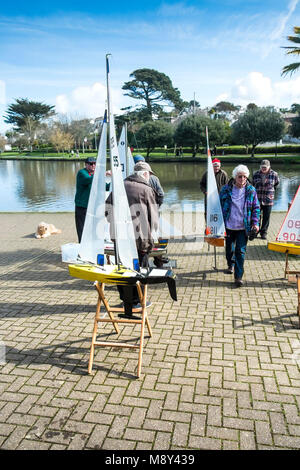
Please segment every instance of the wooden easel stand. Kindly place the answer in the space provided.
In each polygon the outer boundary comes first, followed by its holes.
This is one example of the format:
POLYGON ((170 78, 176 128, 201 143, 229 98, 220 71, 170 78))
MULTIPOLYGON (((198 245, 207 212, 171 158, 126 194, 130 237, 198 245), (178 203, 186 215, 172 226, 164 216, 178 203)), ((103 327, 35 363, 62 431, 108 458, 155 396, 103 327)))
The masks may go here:
POLYGON ((95 317, 90 351, 90 355, 88 369, 88 373, 91 374, 93 365, 95 347, 99 346, 102 347, 114 347, 138 349, 139 351, 137 370, 137 377, 140 377, 141 372, 144 341, 145 324, 147 327, 149 335, 152 338, 152 332, 146 309, 147 291, 147 285, 144 285, 144 293, 138 280, 136 284, 141 305, 142 305, 142 311, 133 308, 133 313, 138 311, 141 315, 141 320, 137 319, 133 319, 115 318, 114 313, 120 312, 124 312, 124 308, 110 307, 104 293, 105 284, 95 281, 94 285, 98 293, 98 299, 95 317), (140 324, 141 326, 139 344, 134 344, 134 345, 122 342, 100 342, 96 340, 98 329, 98 323, 112 323, 116 333, 120 333, 118 323, 122 324, 140 324), (109 317, 110 318, 100 318, 100 312, 101 304, 102 302, 109 317))

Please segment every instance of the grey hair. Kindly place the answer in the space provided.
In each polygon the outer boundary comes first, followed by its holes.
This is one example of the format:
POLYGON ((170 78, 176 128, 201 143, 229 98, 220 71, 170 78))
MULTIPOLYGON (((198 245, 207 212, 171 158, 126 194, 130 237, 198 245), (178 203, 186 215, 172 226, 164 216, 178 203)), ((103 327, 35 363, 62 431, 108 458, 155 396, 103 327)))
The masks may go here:
POLYGON ((248 179, 250 173, 248 167, 244 165, 241 164, 239 165, 233 169, 232 174, 233 178, 236 179, 236 178, 239 173, 245 173, 248 179))
POLYGON ((139 171, 135 171, 134 173, 139 176, 143 177, 144 179, 148 179, 146 178, 145 178, 144 173, 148 173, 148 174, 150 173, 146 170, 137 170, 139 171))

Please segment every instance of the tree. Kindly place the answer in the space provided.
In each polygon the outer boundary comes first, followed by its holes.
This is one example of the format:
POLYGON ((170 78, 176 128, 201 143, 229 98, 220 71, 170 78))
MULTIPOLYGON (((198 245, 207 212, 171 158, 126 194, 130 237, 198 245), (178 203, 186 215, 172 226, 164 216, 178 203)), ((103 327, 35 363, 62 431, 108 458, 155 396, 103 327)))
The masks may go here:
POLYGON ((291 105, 290 112, 297 114, 299 114, 291 120, 291 123, 288 128, 288 132, 292 137, 296 137, 296 138, 300 137, 300 105, 296 103, 295 103, 291 105))
POLYGON ((55 114, 54 107, 40 102, 30 101, 26 98, 24 99, 20 98, 15 100, 16 102, 9 105, 7 109, 6 114, 3 121, 9 124, 14 124, 14 130, 21 131, 28 140, 29 146, 31 147, 34 140, 37 129, 40 127, 42 122, 55 114))
MULTIPOLYGON (((283 48, 289 50, 285 53, 288 55, 292 54, 296 56, 300 56, 300 46, 299 48, 300 40, 300 27, 295 26, 293 29, 296 36, 287 36, 288 40, 293 43, 298 44, 298 46, 284 46, 283 48)), ((291 75, 298 70, 300 66, 300 62, 295 62, 283 67, 281 75, 285 75, 289 74, 291 75)))
POLYGON ((173 128, 171 124, 165 122, 161 122, 157 120, 158 121, 149 121, 142 125, 138 131, 136 135, 137 141, 139 142, 139 146, 147 149, 147 153, 146 160, 148 160, 150 154, 154 149, 156 147, 167 145, 172 145, 173 141, 173 128))
POLYGON ((202 116, 190 115, 181 121, 176 128, 174 136, 174 139, 177 145, 186 146, 191 146, 193 150, 193 156, 195 157, 200 145, 205 145, 206 138, 205 129, 212 121, 208 117, 202 116))
POLYGON ((153 120, 153 115, 159 115, 165 106, 172 106, 179 110, 180 110, 184 107, 184 103, 181 99, 179 90, 173 87, 172 83, 169 77, 163 73, 157 71, 153 69, 144 68, 136 70, 129 75, 134 78, 131 81, 125 82, 122 89, 128 91, 125 95, 137 100, 144 100, 146 103, 141 106, 140 110, 146 109, 146 115, 148 120, 153 120))
POLYGON ((294 103, 291 105, 290 112, 292 113, 296 113, 300 114, 300 104, 294 103))
POLYGON ((254 103, 250 103, 248 104, 246 109, 249 110, 257 109, 259 107, 254 103))
POLYGON ((222 144, 228 134, 228 126, 222 121, 212 120, 206 116, 196 115, 190 115, 181 121, 176 128, 174 136, 174 139, 177 145, 191 146, 193 150, 193 157, 195 157, 198 151, 200 146, 206 147, 206 127, 208 127, 210 146, 222 144))
POLYGON ((26 98, 26 99, 15 99, 16 102, 9 105, 4 118, 4 122, 15 125, 15 130, 22 130, 27 129, 30 131, 38 124, 46 119, 47 119, 55 114, 54 107, 40 102, 30 101, 26 98))
POLYGON ((53 146, 57 151, 58 152, 67 150, 69 153, 74 143, 74 139, 72 135, 57 128, 58 129, 54 129, 50 136, 50 141, 53 146))
POLYGON ((198 101, 193 99, 187 102, 183 102, 184 106, 183 110, 182 108, 183 113, 188 114, 197 114, 201 110, 201 106, 199 102, 198 101))
POLYGON ((242 107, 238 105, 234 105, 233 103, 225 101, 221 101, 216 104, 209 110, 209 114, 215 119, 227 119, 233 116, 236 116, 241 108, 242 107))
POLYGON ((252 144, 252 149, 251 153, 253 158, 256 146, 267 141, 278 141, 283 137, 285 130, 285 124, 283 119, 279 113, 269 108, 257 108, 249 108, 237 121, 233 123, 232 127, 233 135, 233 140, 238 143, 241 143, 247 146, 252 144))
POLYGON ((94 132, 94 127, 90 119, 81 119, 73 120, 69 117, 63 115, 59 117, 58 115, 59 119, 55 121, 54 126, 62 131, 62 132, 71 134, 75 143, 75 148, 79 149, 82 147, 93 146, 94 132), (87 139, 87 144, 84 144, 85 139, 87 139))
POLYGON ((0 152, 4 151, 5 149, 6 141, 5 136, 4 138, 1 134, 0 136, 0 152))
POLYGON ((289 132, 292 137, 300 138, 300 116, 298 116, 293 119, 292 120, 291 125, 289 129, 289 132))
POLYGON ((219 113, 233 112, 239 110, 240 108, 240 106, 236 106, 232 103, 231 102, 221 101, 222 102, 218 102, 214 107, 215 111, 219 113))

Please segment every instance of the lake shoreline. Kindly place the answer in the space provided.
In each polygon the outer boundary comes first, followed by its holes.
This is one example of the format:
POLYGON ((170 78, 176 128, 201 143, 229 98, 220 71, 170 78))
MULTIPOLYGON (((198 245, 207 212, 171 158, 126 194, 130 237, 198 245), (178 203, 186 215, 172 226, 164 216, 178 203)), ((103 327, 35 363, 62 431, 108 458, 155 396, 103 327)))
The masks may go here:
MULTIPOLYGON (((261 154, 251 157, 251 155, 248 156, 242 155, 217 155, 216 157, 226 163, 237 163, 235 162, 246 164, 257 163, 264 159, 268 159, 272 163, 284 165, 285 164, 291 164, 300 165, 300 155, 289 154, 279 155, 261 154)), ((88 156, 92 156, 96 157, 96 155, 87 154, 80 157, 52 156, 45 156, 41 155, 37 156, 12 155, 0 156, 0 160, 40 161, 53 161, 84 162, 88 156)), ((151 156, 147 159, 145 156, 146 161, 152 163, 207 163, 207 155, 193 157, 189 156, 178 157, 174 156, 151 156)), ((107 160, 109 163, 109 156, 107 160)))
MULTIPOLYGON (((56 161, 36 160, 22 159, 0 160, 0 182, 2 201, 0 205, 0 212, 37 212, 41 213, 46 212, 74 212, 74 200, 76 184, 76 174, 84 165, 83 161, 60 160, 56 161)), ((176 210, 175 206, 178 205, 187 210, 189 206, 193 212, 201 211, 204 207, 204 196, 200 189, 199 183, 207 167, 207 162, 197 160, 196 164, 186 161, 182 163, 177 162, 151 161, 150 165, 158 176, 165 193, 164 202, 164 209, 176 210)), ((273 169, 278 172, 281 182, 277 191, 273 211, 285 211, 300 183, 299 165, 286 164, 282 165, 272 162, 273 169)), ((221 158, 222 167, 230 177, 234 167, 242 161, 237 160, 233 163, 221 158)), ((261 160, 246 163, 252 176, 259 167, 261 160)))

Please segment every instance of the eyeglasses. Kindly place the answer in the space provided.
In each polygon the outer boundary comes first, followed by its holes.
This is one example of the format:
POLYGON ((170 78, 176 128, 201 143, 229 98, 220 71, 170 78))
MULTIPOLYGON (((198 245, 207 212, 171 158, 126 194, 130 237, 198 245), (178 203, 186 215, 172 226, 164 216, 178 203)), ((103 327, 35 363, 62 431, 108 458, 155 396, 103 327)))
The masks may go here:
POLYGON ((89 165, 96 165, 96 163, 94 162, 90 163, 87 164, 89 165))
POLYGON ((238 175, 237 178, 239 179, 243 178, 247 178, 247 176, 245 175, 238 175))

